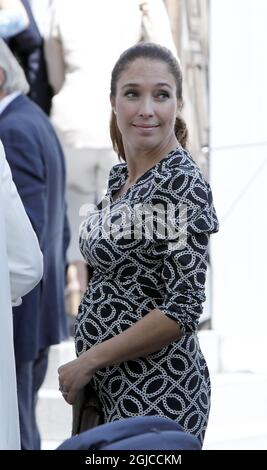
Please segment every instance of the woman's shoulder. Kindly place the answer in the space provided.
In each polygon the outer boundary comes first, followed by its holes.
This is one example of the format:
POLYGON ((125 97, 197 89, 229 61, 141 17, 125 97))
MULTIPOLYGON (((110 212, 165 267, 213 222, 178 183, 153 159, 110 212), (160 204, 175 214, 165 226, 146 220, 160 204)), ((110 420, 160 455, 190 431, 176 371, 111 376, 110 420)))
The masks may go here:
POLYGON ((160 200, 172 205, 179 210, 184 207, 186 211, 188 230, 195 233, 205 232, 212 233, 218 231, 218 222, 215 210, 213 204, 213 199, 211 189, 209 185, 205 180, 197 164, 192 158, 189 152, 179 147, 163 161, 163 165, 159 168, 158 174, 156 177, 157 183, 154 187, 158 188, 154 194, 154 199, 160 201, 160 200))
POLYGON ((162 161, 162 165, 160 169, 161 173, 164 174, 168 173, 170 177, 171 176, 175 176, 178 172, 181 173, 187 174, 191 176, 200 175, 198 176, 202 177, 201 171, 197 164, 193 159, 189 151, 181 147, 176 148, 176 149, 169 153, 167 157, 162 161))
POLYGON ((120 163, 113 166, 110 171, 109 179, 111 179, 119 177, 125 174, 127 170, 127 166, 126 163, 120 163))
POLYGON ((202 174, 200 169, 197 164, 193 159, 189 152, 181 147, 179 147, 169 154, 158 169, 155 179, 157 180, 159 190, 166 193, 173 200, 179 200, 199 202, 200 205, 204 203, 209 199, 210 187, 202 174))
POLYGON ((121 163, 113 166, 110 171, 108 184, 109 188, 112 187, 121 181, 122 177, 124 177, 125 174, 127 170, 127 166, 126 163, 121 163))

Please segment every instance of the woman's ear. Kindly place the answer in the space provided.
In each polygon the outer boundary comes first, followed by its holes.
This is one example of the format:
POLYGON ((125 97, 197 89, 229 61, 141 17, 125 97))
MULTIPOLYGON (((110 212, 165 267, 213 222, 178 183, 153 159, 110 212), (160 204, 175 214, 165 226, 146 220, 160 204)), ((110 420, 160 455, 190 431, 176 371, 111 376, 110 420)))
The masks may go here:
POLYGON ((112 109, 112 110, 116 116, 115 102, 115 98, 112 96, 110 96, 110 101, 112 109))

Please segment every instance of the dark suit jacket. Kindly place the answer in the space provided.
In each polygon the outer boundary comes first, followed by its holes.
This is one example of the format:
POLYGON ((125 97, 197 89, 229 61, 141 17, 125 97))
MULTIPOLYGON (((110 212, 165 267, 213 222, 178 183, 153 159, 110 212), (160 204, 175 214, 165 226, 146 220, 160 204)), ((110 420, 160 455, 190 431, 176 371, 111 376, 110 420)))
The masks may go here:
POLYGON ((16 360, 22 362, 34 359, 39 350, 58 343, 67 336, 66 317, 64 307, 64 290, 65 252, 68 242, 69 235, 66 223, 66 209, 64 196, 65 190, 65 169, 63 153, 54 131, 48 119, 41 109, 25 96, 19 95, 7 107, 0 116, 0 134, 12 172, 13 178, 38 238, 44 258, 44 271, 43 280, 33 291, 23 298, 23 302, 21 306, 14 308, 14 339, 16 360))
POLYGON ((48 81, 47 70, 44 54, 44 47, 43 40, 35 20, 28 0, 21 0, 27 12, 29 19, 29 26, 25 30, 9 39, 7 42, 10 48, 20 63, 26 75, 30 88, 29 97, 42 108, 45 113, 49 114, 51 106, 52 89, 48 81))

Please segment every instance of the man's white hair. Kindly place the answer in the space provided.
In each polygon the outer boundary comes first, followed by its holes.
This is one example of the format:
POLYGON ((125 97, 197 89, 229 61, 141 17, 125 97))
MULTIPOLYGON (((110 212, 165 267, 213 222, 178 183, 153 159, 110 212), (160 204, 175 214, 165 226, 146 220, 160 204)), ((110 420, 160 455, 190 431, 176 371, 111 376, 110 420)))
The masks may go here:
POLYGON ((23 70, 14 56, 4 41, 0 38, 0 67, 4 72, 5 78, 4 83, 0 84, 0 90, 8 95, 14 92, 18 91, 26 95, 29 91, 29 86, 27 81, 23 70))

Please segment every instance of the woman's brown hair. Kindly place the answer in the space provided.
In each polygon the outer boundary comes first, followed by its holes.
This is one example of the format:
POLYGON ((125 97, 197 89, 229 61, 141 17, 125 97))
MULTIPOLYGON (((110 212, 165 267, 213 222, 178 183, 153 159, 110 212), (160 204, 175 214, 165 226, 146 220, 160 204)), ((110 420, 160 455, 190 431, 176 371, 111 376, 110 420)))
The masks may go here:
MULTIPOLYGON (((182 104, 183 103, 182 90, 182 74, 180 66, 178 62, 169 49, 154 43, 141 42, 124 51, 114 66, 111 77, 111 88, 110 95, 115 98, 117 90, 117 83, 121 75, 125 70, 129 64, 139 58, 146 58, 152 60, 159 60, 165 62, 174 78, 175 79, 177 92, 176 93, 177 100, 182 104)), ((122 160, 126 161, 123 143, 121 134, 117 124, 116 115, 112 113, 110 124, 110 134, 114 150, 122 160)), ((188 136, 188 132, 186 124, 180 113, 176 118, 175 125, 175 134, 182 147, 186 148, 188 136)))

